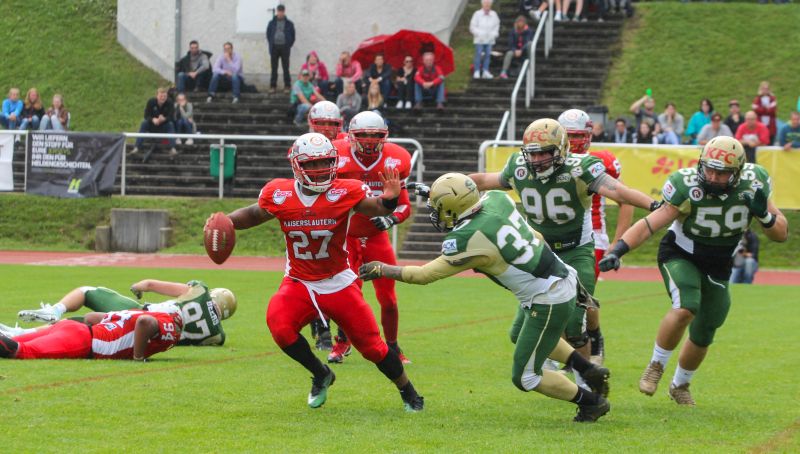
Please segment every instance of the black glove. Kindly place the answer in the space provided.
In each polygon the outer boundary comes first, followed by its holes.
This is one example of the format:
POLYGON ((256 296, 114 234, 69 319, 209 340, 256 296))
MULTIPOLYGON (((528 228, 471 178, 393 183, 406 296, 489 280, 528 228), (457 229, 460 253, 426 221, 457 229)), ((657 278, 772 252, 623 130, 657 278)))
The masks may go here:
POLYGON ((374 217, 370 219, 373 224, 380 230, 384 231, 390 229, 394 224, 400 223, 396 216, 392 215, 387 216, 380 216, 374 217))
POLYGON ((746 192, 743 194, 744 200, 752 215, 764 223, 761 219, 768 218, 769 213, 767 209, 767 198, 763 190, 759 188, 752 193, 746 192))
POLYGON ((424 198, 428 198, 430 194, 430 186, 423 183, 411 182, 406 185, 407 190, 415 195, 420 196, 424 198))
POLYGON ((383 272, 382 267, 383 263, 378 261, 374 261, 363 265, 359 266, 359 278, 364 281, 368 281, 380 278, 383 276, 383 272))
POLYGON ((651 204, 649 208, 650 213, 651 212, 655 211, 659 208, 664 204, 664 201, 656 201, 654 200, 651 204))
POLYGON ((621 257, 631 249, 629 247, 624 240, 620 239, 614 246, 598 264, 599 270, 605 272, 612 270, 618 270, 621 265, 621 257))

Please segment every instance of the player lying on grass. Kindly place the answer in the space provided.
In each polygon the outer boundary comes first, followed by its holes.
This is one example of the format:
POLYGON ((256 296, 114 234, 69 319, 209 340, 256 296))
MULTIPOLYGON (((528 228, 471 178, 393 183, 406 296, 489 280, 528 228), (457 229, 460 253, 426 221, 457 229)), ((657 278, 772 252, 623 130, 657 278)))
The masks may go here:
POLYGON ((442 255, 423 266, 396 266, 374 261, 360 267, 360 278, 366 281, 382 277, 417 284, 425 284, 454 275, 464 270, 475 269, 515 294, 525 315, 521 328, 512 332, 512 340, 516 345, 512 370, 512 381, 522 391, 535 391, 550 397, 578 404, 577 422, 593 422, 608 412, 611 406, 607 400, 609 370, 591 363, 572 348, 561 336, 571 315, 575 310, 579 284, 576 271, 561 261, 551 250, 540 234, 531 227, 517 210, 512 199, 502 191, 489 191, 481 198, 474 181, 462 174, 448 173, 436 180, 430 188, 429 204, 431 221, 438 230, 449 232, 442 245, 442 255), (580 374, 592 390, 581 388, 560 373, 541 369, 547 357, 567 364, 580 374))
MULTIPOLYGON (((145 279, 132 285, 130 291, 140 300, 144 292, 152 292, 174 298, 161 303, 142 303, 104 287, 83 286, 72 290, 54 305, 43 304, 41 309, 19 311, 19 318, 24 321, 56 322, 66 313, 78 311, 84 306, 96 312, 108 312, 126 310, 172 311, 176 308, 180 311, 183 318, 184 325, 178 345, 222 345, 226 340, 221 321, 233 315, 237 307, 235 295, 229 290, 224 288, 209 289, 203 282, 195 280, 185 283, 168 282, 150 279, 145 279)), ((0 324, 0 332, 13 336, 24 333, 21 328, 11 328, 0 324)))
POLYGON ((638 247, 656 232, 669 225, 669 230, 660 242, 657 260, 672 306, 661 322, 657 334, 652 357, 639 382, 639 390, 646 395, 654 395, 669 358, 688 327, 689 335, 682 348, 675 373, 669 387, 669 396, 680 405, 696 405, 689 391, 690 380, 702 363, 718 329, 723 325, 731 305, 729 287, 733 254, 744 232, 754 217, 761 224, 765 235, 772 241, 783 242, 788 238, 788 224, 786 218, 770 199, 772 192, 771 178, 762 166, 745 162, 744 148, 738 140, 730 137, 715 137, 704 146, 696 167, 680 169, 669 176, 662 191, 665 204, 630 228, 599 263, 600 271, 618 270, 620 266, 620 259, 625 253, 638 247))
POLYGON ((84 317, 85 323, 72 320, 63 320, 51 325, 29 330, 30 332, 12 337, 0 333, 0 357, 12 359, 122 359, 143 361, 152 355, 172 348, 179 339, 183 323, 180 312, 153 312, 141 310, 128 310, 108 313, 90 312, 84 317))

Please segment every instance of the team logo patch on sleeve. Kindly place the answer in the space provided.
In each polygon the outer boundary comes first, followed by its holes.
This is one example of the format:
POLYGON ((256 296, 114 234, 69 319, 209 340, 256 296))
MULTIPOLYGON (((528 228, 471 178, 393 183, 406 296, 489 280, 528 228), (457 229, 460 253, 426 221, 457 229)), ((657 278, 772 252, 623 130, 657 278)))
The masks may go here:
POLYGON ((699 201, 703 199, 705 195, 703 190, 699 187, 693 187, 689 192, 689 196, 691 200, 695 201, 699 201))
POLYGON ((445 240, 442 244, 442 254, 451 254, 457 252, 458 248, 457 247, 456 239, 447 239, 449 240, 445 240))
POLYGON ((401 164, 401 160, 389 157, 385 160, 384 166, 388 169, 394 168, 400 165, 401 164))
POLYGON ((515 171, 515 177, 520 180, 525 180, 528 176, 528 171, 526 167, 518 167, 515 171))
POLYGON ((605 173, 605 166, 601 163, 599 162, 592 165, 589 170, 590 174, 595 178, 604 173, 605 173))
POLYGON ((349 162, 350 158, 346 156, 340 156, 338 160, 338 168, 342 168, 349 162))
POLYGON ((278 189, 273 192, 273 193, 272 197, 273 201, 276 205, 280 205, 284 203, 288 197, 291 197, 292 193, 292 191, 283 191, 279 189, 278 189))
POLYGON ((669 181, 667 181, 664 185, 662 191, 663 197, 667 200, 669 201, 674 195, 676 191, 676 189, 673 184, 669 181))
POLYGON ((335 188, 327 191, 326 195, 326 199, 330 202, 335 202, 339 200, 343 196, 347 193, 347 188, 335 188))
POLYGON ((580 177, 583 173, 583 169, 581 167, 577 166, 575 167, 573 167, 570 172, 571 175, 576 178, 580 177))

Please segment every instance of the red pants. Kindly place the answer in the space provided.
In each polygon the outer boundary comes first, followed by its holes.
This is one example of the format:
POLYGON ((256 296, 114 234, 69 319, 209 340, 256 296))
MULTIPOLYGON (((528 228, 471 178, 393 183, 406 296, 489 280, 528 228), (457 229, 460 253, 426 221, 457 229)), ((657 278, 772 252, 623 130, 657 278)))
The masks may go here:
MULTIPOLYGON (((353 346, 369 361, 377 363, 384 359, 388 351, 388 347, 382 340, 371 309, 364 299, 356 282, 337 292, 329 294, 315 294, 316 302, 323 313, 335 321, 346 333, 353 346)), ((271 297, 267 310, 266 320, 273 339, 282 349, 296 342, 302 327, 318 317, 318 313, 304 284, 285 276, 277 293, 271 297)))
POLYGON ((13 339, 19 343, 16 359, 84 359, 89 358, 92 351, 92 335, 89 327, 85 324, 71 320, 63 320, 49 327, 32 333, 17 336, 13 339))
MULTIPOLYGON (((373 261, 379 261, 392 265, 396 265, 396 258, 387 231, 364 239, 364 244, 360 238, 347 236, 347 248, 350 253, 349 258, 351 268, 357 274, 361 264, 373 261)), ((386 341, 390 343, 397 342, 399 319, 399 315, 395 290, 395 281, 387 278, 381 278, 372 281, 376 297, 381 307, 381 323, 386 341)), ((359 287, 363 284, 359 279, 359 287)))
POLYGON ((595 282, 596 282, 598 278, 600 273, 599 266, 598 267, 599 262, 604 256, 606 252, 606 250, 600 249, 595 249, 595 282))

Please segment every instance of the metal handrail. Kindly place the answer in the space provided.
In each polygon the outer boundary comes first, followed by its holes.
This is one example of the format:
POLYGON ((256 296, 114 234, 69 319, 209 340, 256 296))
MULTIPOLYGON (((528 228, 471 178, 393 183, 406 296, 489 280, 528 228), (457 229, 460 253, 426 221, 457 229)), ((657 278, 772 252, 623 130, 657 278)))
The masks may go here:
POLYGON ((507 127, 507 140, 513 140, 515 132, 516 122, 516 107, 517 95, 520 87, 527 74, 527 69, 530 63, 530 59, 526 59, 523 64, 511 95, 510 118, 507 127))
MULTIPOLYGON (((527 80, 526 93, 526 108, 530 108, 530 100, 534 97, 535 83, 536 48, 538 44, 539 37, 545 24, 549 23, 548 19, 549 17, 548 11, 545 11, 538 25, 531 43, 530 50, 530 55, 529 76, 527 80)), ((545 57, 547 58, 549 54, 549 50, 546 46, 544 47, 545 53, 545 57)))
POLYGON ((488 141, 483 141, 480 145, 478 153, 478 172, 485 172, 486 167, 485 154, 487 149, 491 146, 495 147, 500 146, 521 146, 523 141, 509 140, 486 140, 488 141))
POLYGON ((495 137, 495 141, 501 140, 502 134, 506 127, 510 114, 510 113, 507 109, 504 113, 499 126, 497 133, 495 137))

